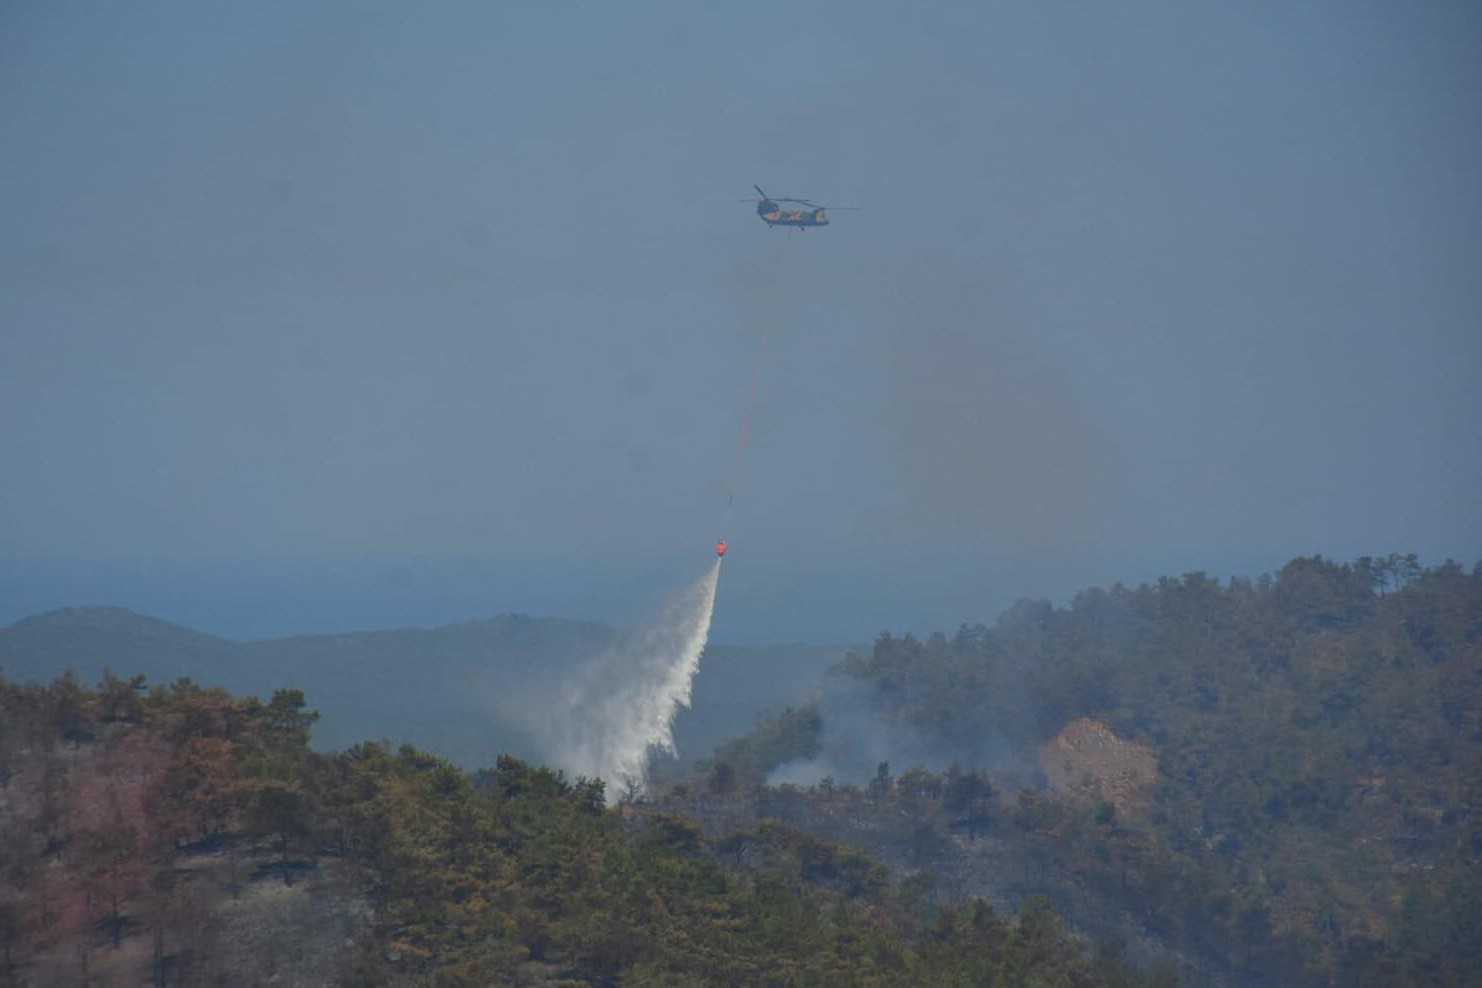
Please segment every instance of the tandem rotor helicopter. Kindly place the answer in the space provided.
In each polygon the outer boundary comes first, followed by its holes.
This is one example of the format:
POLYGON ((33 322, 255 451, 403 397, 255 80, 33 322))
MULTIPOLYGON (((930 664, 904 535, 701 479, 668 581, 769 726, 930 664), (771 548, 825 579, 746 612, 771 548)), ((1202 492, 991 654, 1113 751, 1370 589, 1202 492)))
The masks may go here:
POLYGON ((737 202, 755 202, 757 214, 769 227, 783 226, 802 229, 829 225, 826 209, 853 210, 857 207, 826 207, 801 198, 783 197, 771 198, 758 186, 754 185, 760 199, 742 199, 737 202), (781 203, 792 203, 807 207, 803 210, 790 210, 782 208, 781 203))

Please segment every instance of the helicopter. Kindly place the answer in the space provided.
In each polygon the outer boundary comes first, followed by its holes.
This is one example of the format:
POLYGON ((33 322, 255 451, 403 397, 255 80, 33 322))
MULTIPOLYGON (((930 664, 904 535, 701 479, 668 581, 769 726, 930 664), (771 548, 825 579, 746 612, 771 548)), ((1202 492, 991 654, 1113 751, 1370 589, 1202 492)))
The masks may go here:
POLYGON ((826 212, 826 208, 851 209, 855 207, 825 207, 802 198, 780 197, 769 197, 759 186, 753 185, 760 197, 759 199, 742 199, 738 202, 757 202, 757 215, 770 227, 781 226, 803 229, 810 227, 821 227, 830 224, 826 212), (805 210, 788 210, 781 207, 780 203, 792 203, 807 207, 805 210))

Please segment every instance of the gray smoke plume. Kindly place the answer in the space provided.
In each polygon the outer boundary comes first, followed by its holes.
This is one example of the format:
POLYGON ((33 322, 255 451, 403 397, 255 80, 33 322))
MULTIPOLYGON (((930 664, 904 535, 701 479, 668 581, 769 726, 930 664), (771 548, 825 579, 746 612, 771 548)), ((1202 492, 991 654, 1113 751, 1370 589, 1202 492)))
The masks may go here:
MULTIPOLYGON (((955 763, 967 770, 987 769, 998 782, 1010 790, 1041 783, 1034 748, 1015 743, 985 709, 985 719, 971 736, 948 740, 923 727, 900 719, 870 686, 844 676, 832 675, 812 697, 822 721, 823 729, 818 753, 810 758, 796 759, 779 765, 765 779, 769 785, 815 786, 827 777, 837 783, 864 785, 874 776, 880 763, 888 763, 895 774, 918 767, 942 773, 955 763)), ((1018 694, 1011 683, 1005 685, 1005 693, 1018 694)))

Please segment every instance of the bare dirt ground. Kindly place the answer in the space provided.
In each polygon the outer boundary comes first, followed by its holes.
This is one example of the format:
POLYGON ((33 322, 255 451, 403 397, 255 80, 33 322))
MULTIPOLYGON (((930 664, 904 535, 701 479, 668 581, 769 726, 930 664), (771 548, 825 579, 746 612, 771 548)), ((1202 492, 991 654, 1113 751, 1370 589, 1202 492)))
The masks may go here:
POLYGON ((1039 755, 1041 766, 1051 789, 1061 795, 1104 799, 1126 816, 1142 812, 1158 777, 1156 756, 1150 748, 1122 738, 1104 723, 1084 717, 1071 722, 1054 738, 1040 748, 1039 755))

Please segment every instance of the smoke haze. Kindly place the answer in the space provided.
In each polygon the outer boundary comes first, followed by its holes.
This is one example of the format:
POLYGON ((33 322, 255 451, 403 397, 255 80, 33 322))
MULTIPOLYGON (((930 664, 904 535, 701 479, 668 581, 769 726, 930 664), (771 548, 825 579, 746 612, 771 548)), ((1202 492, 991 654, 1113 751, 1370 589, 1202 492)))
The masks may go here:
MULTIPOLYGON (((768 785, 815 786, 828 777, 838 783, 863 784, 875 776, 879 764, 887 762, 895 775, 916 766, 943 773, 954 764, 968 770, 988 770, 1008 789, 1039 783, 1040 773, 1033 751, 1012 742, 1007 730, 1018 725, 995 724, 993 712, 986 710, 971 737, 948 740, 894 716, 873 688, 835 671, 813 696, 823 726, 818 755, 784 763, 767 775, 768 785)), ((1029 692, 1000 677, 1001 708, 1012 704, 1006 697, 1022 695, 1025 709, 1030 701, 1029 692)))

